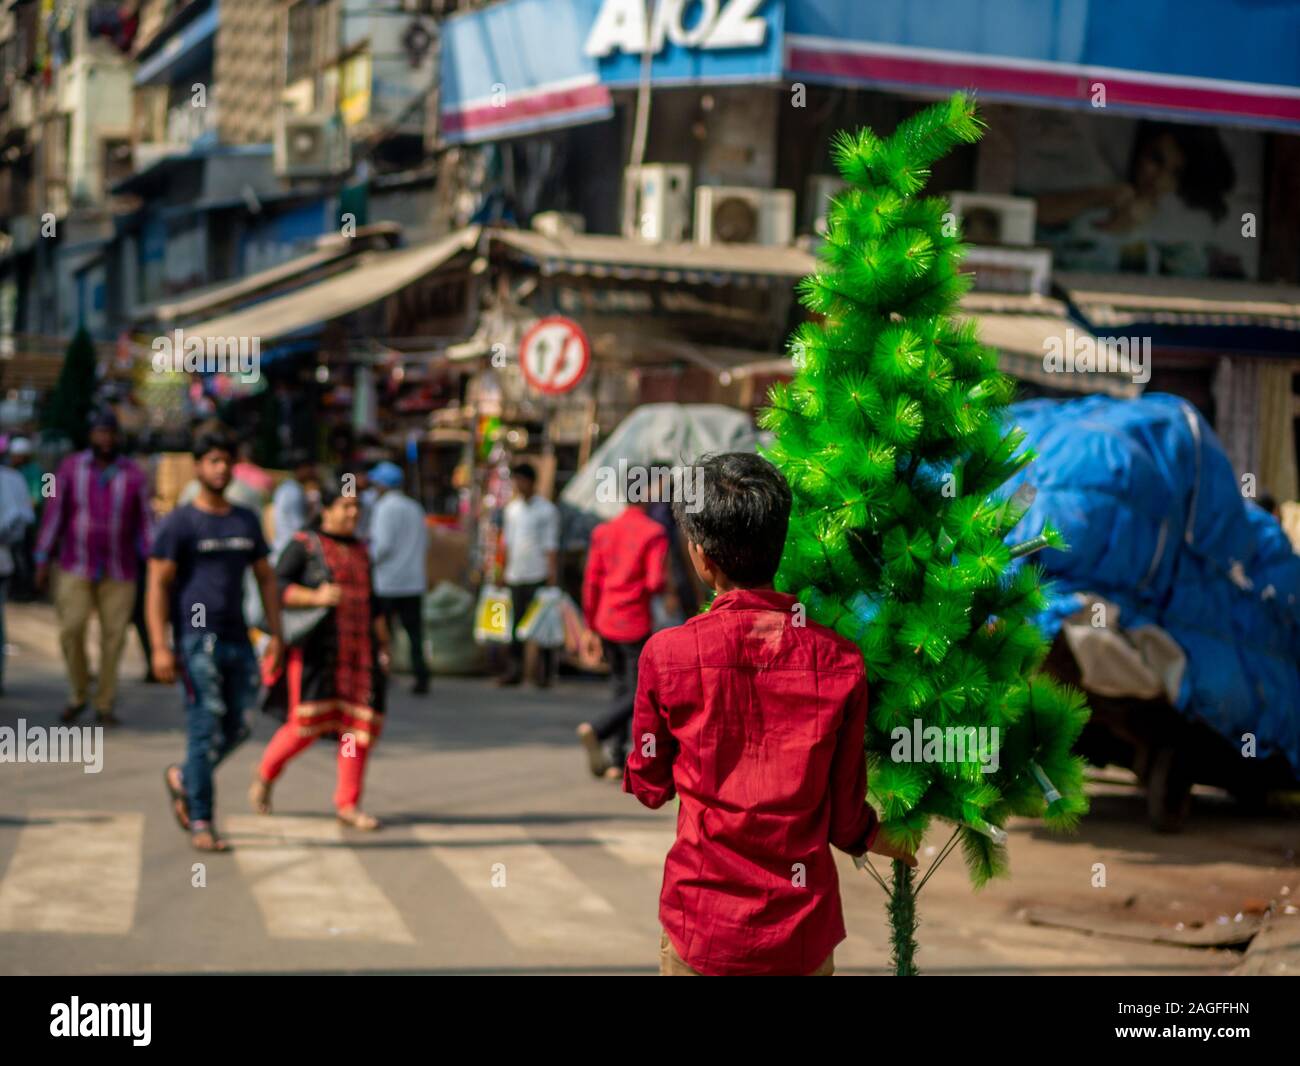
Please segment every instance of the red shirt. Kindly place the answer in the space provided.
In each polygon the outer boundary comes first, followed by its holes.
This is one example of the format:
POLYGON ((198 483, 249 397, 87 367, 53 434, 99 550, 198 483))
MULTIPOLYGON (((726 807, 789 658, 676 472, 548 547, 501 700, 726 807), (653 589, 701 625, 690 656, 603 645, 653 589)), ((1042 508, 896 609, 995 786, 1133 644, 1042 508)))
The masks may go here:
POLYGON ((593 530, 584 579, 583 608, 588 624, 599 635, 613 642, 637 642, 648 636, 653 628, 650 599, 665 586, 665 564, 668 548, 667 535, 663 527, 637 507, 629 506, 617 518, 599 525, 593 530))
POLYGON ((831 844, 852 855, 861 855, 873 841, 879 820, 866 801, 865 727, 867 716, 867 686, 861 653, 851 642, 793 612, 795 597, 768 590, 734 590, 718 596, 707 613, 651 637, 641 656, 633 725, 632 751, 625 768, 624 789, 652 809, 679 795, 677 838, 666 858, 659 919, 676 950, 691 967, 705 974, 807 974, 817 968, 846 935, 831 844))

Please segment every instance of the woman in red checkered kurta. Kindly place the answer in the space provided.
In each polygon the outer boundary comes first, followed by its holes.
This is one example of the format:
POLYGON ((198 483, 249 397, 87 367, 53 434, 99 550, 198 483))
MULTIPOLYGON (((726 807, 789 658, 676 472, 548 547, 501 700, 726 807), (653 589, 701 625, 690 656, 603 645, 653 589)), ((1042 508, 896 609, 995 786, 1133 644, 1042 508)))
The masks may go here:
POLYGON ((276 563, 285 608, 327 609, 323 618, 288 650, 282 678, 268 678, 272 694, 267 704, 285 708, 286 720, 267 745, 251 795, 254 808, 269 813, 271 786, 289 760, 322 736, 339 737, 338 778, 334 800, 339 819, 354 828, 378 829, 378 821, 358 809, 366 760, 382 728, 384 683, 388 657, 388 630, 373 593, 369 557, 364 542, 354 536, 360 507, 355 496, 341 494, 336 484, 322 486, 322 510, 319 529, 297 534, 276 563))

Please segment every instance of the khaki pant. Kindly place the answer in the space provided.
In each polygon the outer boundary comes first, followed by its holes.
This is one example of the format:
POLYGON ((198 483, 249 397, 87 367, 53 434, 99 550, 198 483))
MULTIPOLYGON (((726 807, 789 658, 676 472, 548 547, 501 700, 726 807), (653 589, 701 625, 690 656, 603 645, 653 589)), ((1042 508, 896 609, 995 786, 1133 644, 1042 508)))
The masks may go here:
POLYGON ((97 614, 101 638, 98 683, 94 699, 94 711, 102 714, 112 710, 117 686, 118 669, 127 631, 132 617, 136 594, 136 582, 110 579, 92 581, 59 571, 54 582, 54 600, 59 625, 61 645, 70 680, 70 701, 72 705, 83 705, 88 699, 89 668, 86 650, 86 630, 92 611, 97 614))
MULTIPOLYGON (((695 970, 679 955, 665 932, 661 932, 660 957, 660 976, 704 976, 695 970)), ((807 976, 831 976, 834 972, 833 952, 807 976)))

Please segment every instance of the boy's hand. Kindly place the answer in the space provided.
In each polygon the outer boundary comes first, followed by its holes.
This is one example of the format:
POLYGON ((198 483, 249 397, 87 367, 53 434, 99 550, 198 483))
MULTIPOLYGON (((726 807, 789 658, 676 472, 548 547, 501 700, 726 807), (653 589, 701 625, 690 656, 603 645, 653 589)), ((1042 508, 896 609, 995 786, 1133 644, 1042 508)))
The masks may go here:
POLYGON ((882 833, 878 833, 875 841, 868 850, 870 853, 901 861, 911 868, 916 868, 918 864, 914 850, 907 850, 903 845, 896 846, 889 843, 882 833))

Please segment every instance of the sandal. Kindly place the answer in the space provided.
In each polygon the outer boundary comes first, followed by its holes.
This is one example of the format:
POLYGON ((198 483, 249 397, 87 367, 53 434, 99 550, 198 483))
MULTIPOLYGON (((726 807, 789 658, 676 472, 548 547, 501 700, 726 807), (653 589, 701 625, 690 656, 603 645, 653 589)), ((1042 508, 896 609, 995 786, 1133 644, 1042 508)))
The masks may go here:
POLYGON ((175 819, 180 828, 185 831, 190 831, 190 822, 188 810, 188 798, 183 786, 183 780, 182 773, 179 767, 173 764, 167 767, 164 773, 164 783, 172 802, 172 812, 175 819), (173 770, 176 774, 173 781, 173 770))
POLYGON ((254 812, 260 815, 269 815, 271 811, 271 784, 263 780, 259 776, 253 781, 249 791, 249 800, 254 812))
POLYGON ((197 850, 205 852, 224 852, 229 850, 227 843, 217 835, 215 828, 210 823, 196 823, 191 837, 192 846, 197 850))
POLYGON ((347 827, 366 832, 378 830, 381 826, 380 821, 373 816, 353 808, 337 811, 337 820, 347 827))

